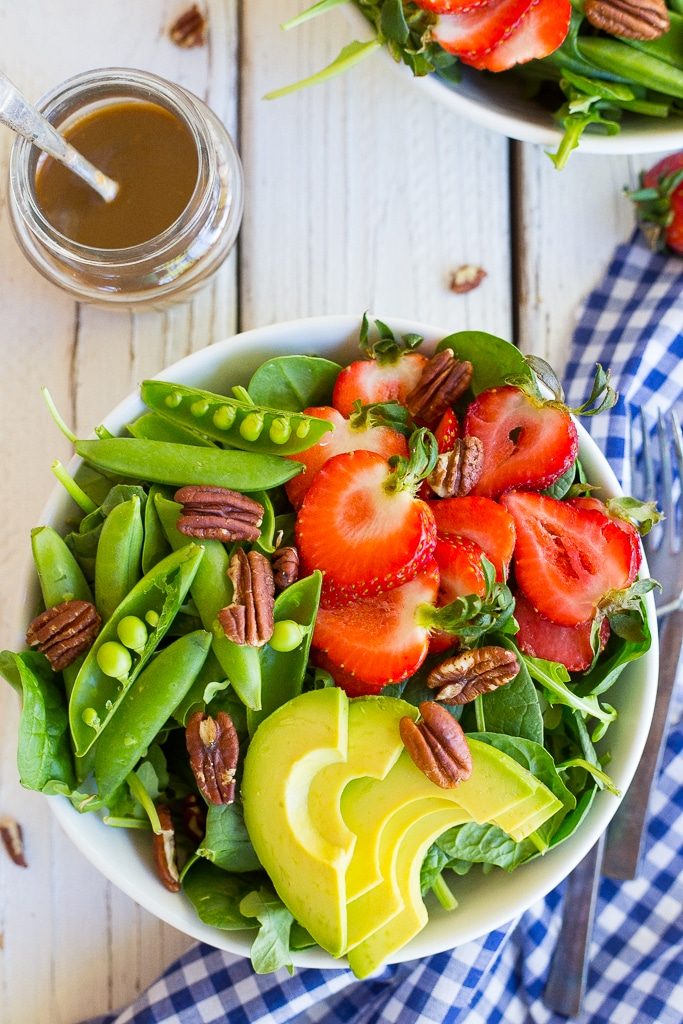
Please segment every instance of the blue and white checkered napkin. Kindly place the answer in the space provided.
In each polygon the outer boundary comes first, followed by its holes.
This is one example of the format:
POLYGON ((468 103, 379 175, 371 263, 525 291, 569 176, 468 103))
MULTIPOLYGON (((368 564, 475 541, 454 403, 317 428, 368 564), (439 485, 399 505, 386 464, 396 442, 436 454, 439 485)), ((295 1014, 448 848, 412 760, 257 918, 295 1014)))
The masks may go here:
MULTIPOLYGON (((281 1024, 287 1022, 342 1024, 433 1022, 440 1024, 559 1024, 563 1019, 547 1011, 541 998, 559 927, 563 889, 562 885, 508 929, 492 932, 484 940, 430 958, 390 967, 372 979, 359 983, 348 970, 300 970, 290 977, 284 970, 269 976, 255 976, 248 961, 200 944, 181 958, 126 1011, 100 1018, 91 1024, 281 1024)), ((674 720, 649 825, 649 847, 640 879, 622 884, 602 880, 583 1024, 683 1024, 683 722, 674 720)), ((612 412, 587 422, 621 479, 627 478, 625 426, 628 407, 665 411, 683 398, 683 262, 649 253, 636 238, 617 250, 604 282, 591 294, 580 315, 567 372, 569 404, 579 404, 589 392, 596 361, 610 367, 622 399, 612 412)))

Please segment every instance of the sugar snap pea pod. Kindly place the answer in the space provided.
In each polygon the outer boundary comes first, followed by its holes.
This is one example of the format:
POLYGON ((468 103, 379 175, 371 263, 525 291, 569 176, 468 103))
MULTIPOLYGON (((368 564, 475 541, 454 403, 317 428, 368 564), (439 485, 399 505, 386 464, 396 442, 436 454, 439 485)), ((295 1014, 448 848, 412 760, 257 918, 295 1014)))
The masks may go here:
POLYGON ((285 455, 300 452, 317 443, 332 426, 329 422, 297 412, 249 404, 244 401, 185 386, 158 381, 143 381, 141 392, 142 400, 158 414, 186 427, 200 429, 203 433, 232 447, 246 451, 285 455))
POLYGON ((269 554, 274 551, 275 543, 275 516, 272 502, 269 495, 266 491, 253 493, 252 497, 262 505, 264 510, 261 528, 261 533, 259 538, 255 543, 255 547, 265 554, 269 554))
POLYGON ((98 545, 95 567, 95 602, 104 622, 109 619, 117 607, 140 579, 141 558, 144 534, 139 498, 135 496, 118 505, 111 511, 104 522, 98 545))
POLYGON ((204 710, 208 702, 219 692, 229 686, 229 682, 225 678, 225 674, 220 664, 211 650, 210 650, 204 663, 194 680, 192 685, 172 713, 174 718, 180 725, 185 726, 191 714, 198 710, 204 710))
POLYGON ((675 67, 617 40, 587 37, 581 37, 579 41, 580 50, 585 57, 599 68, 614 71, 627 77, 634 82, 675 97, 683 98, 683 67, 675 67))
MULTIPOLYGON (((218 612, 232 601, 232 585, 227 576, 229 561, 227 551, 221 542, 214 540, 200 541, 205 553, 193 582, 191 593, 205 628, 211 632, 213 637, 212 650, 235 692, 246 707, 257 709, 261 706, 261 685, 260 662, 257 648, 236 644, 227 638, 217 619, 218 612)), ((176 549, 187 540, 177 529, 176 525, 181 506, 157 494, 155 501, 163 529, 172 548, 176 549)))
POLYGON ((31 547, 45 607, 49 608, 64 601, 73 599, 88 601, 93 600, 90 588, 80 567, 65 542, 52 527, 42 526, 31 530, 31 547))
POLYGON ((160 522, 154 499, 157 493, 163 493, 162 489, 155 485, 151 486, 145 507, 144 520, 144 536, 141 561, 143 573, 147 573, 164 557, 171 551, 160 522))
POLYGON ((159 653, 138 676, 121 702, 115 714, 96 745, 94 773, 100 795, 106 801, 123 782, 161 730, 174 709, 186 694, 203 665, 211 644, 211 636, 207 631, 200 630, 181 637, 159 653))
POLYGON ((276 599, 274 610, 275 623, 292 621, 301 627, 301 641, 294 649, 287 651, 277 651, 268 643, 261 649, 262 707, 258 710, 248 710, 247 719, 250 736, 254 733, 261 721, 283 704, 301 692, 308 659, 314 623, 319 604, 322 579, 322 574, 317 570, 309 576, 299 580, 284 590, 276 599))
POLYGON ((683 15, 669 11, 670 28, 664 35, 652 40, 624 39, 625 43, 630 46, 677 68, 683 68, 683 15))
POLYGON ((303 469, 302 465, 294 461, 268 454, 207 448, 142 439, 117 437, 103 440, 76 440, 74 447, 77 454, 97 468, 105 469, 135 479, 173 486, 196 484, 222 486, 244 492, 271 488, 285 482, 303 469))
POLYGON ((127 429, 132 436, 141 439, 163 441, 181 444, 188 444, 203 447, 215 447, 215 443, 205 436, 195 431, 189 429, 170 419, 165 418, 154 412, 149 412, 144 414, 135 421, 127 425, 127 429))
POLYGON ((130 686, 151 657, 159 642, 167 632, 178 609, 184 600, 204 553, 200 545, 188 544, 160 562, 136 584, 105 624, 86 657, 76 679, 69 704, 69 719, 74 747, 78 757, 86 754, 107 724, 130 686), (141 649, 130 649, 120 640, 119 629, 123 620, 132 616, 149 624, 147 639, 141 649))

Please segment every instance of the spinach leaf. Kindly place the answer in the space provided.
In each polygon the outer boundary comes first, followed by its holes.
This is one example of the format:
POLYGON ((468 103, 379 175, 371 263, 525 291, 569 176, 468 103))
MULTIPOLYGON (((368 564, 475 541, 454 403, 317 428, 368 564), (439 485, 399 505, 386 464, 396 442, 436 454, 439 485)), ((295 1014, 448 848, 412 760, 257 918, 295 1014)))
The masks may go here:
POLYGON ((282 902, 271 889, 262 886, 256 891, 252 891, 242 899, 239 908, 241 914, 248 918, 256 917, 261 926, 251 948, 251 960, 254 971, 258 974, 270 973, 282 967, 287 967, 289 974, 293 974, 293 965, 291 961, 290 935, 294 919, 282 902))
POLYGON ((473 367, 471 389, 475 395, 491 387, 503 385, 509 377, 526 378, 533 384, 534 377, 521 352, 512 344, 496 336, 481 331, 461 331, 450 335, 441 340, 437 347, 437 352, 450 347, 458 359, 472 361, 473 367))
POLYGON ((596 794, 599 788, 595 785, 589 789, 584 791, 577 802, 576 807, 564 818, 559 827, 551 839, 550 843, 550 847, 555 847, 572 835, 585 819, 591 807, 596 794))
POLYGON ((316 945, 315 941, 307 930, 295 920, 292 925, 290 936, 290 946, 292 950, 301 950, 310 948, 316 945))
POLYGON ((17 761, 21 784, 26 788, 47 793, 68 793, 75 788, 74 768, 68 741, 68 721, 64 694, 57 684, 57 679, 44 655, 34 652, 16 653, 5 651, 0 654, 0 672, 21 696, 22 702, 18 736, 17 761))
POLYGON ((253 889, 257 883, 254 876, 231 874, 221 870, 205 860, 199 859, 183 874, 183 890, 193 905, 200 919, 206 924, 225 930, 236 930, 253 927, 253 921, 240 912, 240 903, 253 889))
POLYGON ((559 500, 565 497, 573 485, 577 470, 577 464, 576 461, 552 484, 541 492, 543 494, 559 500))
POLYGON ((440 876, 442 872, 447 865, 449 860, 448 854, 435 842, 430 848, 427 853, 421 867, 420 880, 421 892, 423 896, 430 890, 440 876))
POLYGON ((275 357, 262 364, 253 374, 248 387, 249 396, 256 404, 289 411, 300 411, 308 407, 328 404, 336 378, 342 368, 336 363, 318 356, 290 355, 275 357))
POLYGON ((491 691, 482 698, 487 731, 524 738, 542 745, 544 731, 542 714, 538 694, 524 662, 515 644, 508 636, 496 635, 491 642, 514 652, 517 656, 520 667, 519 673, 508 683, 491 691))
MULTIPOLYGON (((438 845, 449 858, 446 866, 450 868, 454 864, 481 864, 495 866, 511 871, 527 860, 538 854, 538 848, 528 839, 518 843, 496 826, 471 822, 447 831, 438 841, 438 845)), ((466 873, 460 869, 457 873, 466 873)))
POLYGON ((198 855, 203 857, 223 870, 239 873, 258 871, 261 866, 254 850, 244 822, 242 804, 236 801, 230 804, 208 806, 205 837, 197 851, 198 855))
POLYGON ((618 636, 613 632, 600 660, 580 679, 575 691, 582 696, 590 696, 597 697, 606 691, 612 686, 628 663, 639 658, 648 651, 651 644, 651 636, 647 617, 644 613, 640 622, 642 629, 642 636, 636 640, 628 640, 618 636))

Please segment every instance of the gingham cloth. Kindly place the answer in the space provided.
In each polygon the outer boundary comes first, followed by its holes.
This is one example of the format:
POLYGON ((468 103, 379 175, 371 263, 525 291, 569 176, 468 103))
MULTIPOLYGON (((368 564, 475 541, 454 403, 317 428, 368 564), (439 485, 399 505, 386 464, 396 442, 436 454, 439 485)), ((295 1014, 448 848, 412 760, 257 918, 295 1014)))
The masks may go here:
MULTIPOLYGON (((450 953, 387 968, 370 980, 358 982, 348 970, 300 970, 291 977, 283 970, 268 976, 255 976, 248 961, 202 945, 194 946, 125 1011, 98 1018, 93 1024, 280 1024, 284 1022, 351 1024, 434 1022, 441 1024, 560 1024, 564 1019, 547 1011, 541 999, 559 928, 564 886, 560 886, 513 925, 450 953)), ((606 879, 601 882, 589 977, 581 1024, 683 1024, 683 724, 675 714, 659 784, 653 796, 646 859, 639 879, 621 885, 606 879)), ((652 413, 683 402, 683 262, 650 254, 636 237, 617 250, 604 281, 590 296, 580 313, 565 380, 570 404, 579 404, 589 391, 596 361, 610 367, 621 398, 614 410, 586 422, 620 477, 628 484, 625 420, 629 406, 652 413)))

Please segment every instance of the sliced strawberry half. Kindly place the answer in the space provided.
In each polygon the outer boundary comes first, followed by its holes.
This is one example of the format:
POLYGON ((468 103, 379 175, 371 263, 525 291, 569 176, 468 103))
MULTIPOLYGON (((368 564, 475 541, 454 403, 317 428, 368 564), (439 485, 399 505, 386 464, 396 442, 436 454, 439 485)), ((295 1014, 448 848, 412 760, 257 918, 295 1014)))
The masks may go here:
POLYGON ((449 538, 458 536, 476 543, 495 567, 498 581, 506 579, 515 544, 515 531, 514 522, 508 511, 499 503, 487 498, 470 496, 450 498, 429 502, 429 506, 435 518, 438 536, 449 538))
MULTIPOLYGON (((453 410, 449 408, 444 413, 434 431, 434 435, 437 442, 438 452, 443 453, 449 452, 453 449, 455 442, 460 436, 460 425, 457 416, 453 410)), ((424 481, 421 486, 419 491, 419 495, 423 500, 427 500, 435 495, 428 483, 424 481)))
POLYGON ((326 433, 318 443, 310 448, 289 457, 295 461, 302 462, 305 470, 285 485, 288 498, 295 509, 299 508, 318 470, 334 455, 361 449, 376 452, 387 459, 394 455, 407 455, 408 449, 407 443, 403 435, 386 426, 367 425, 367 420, 360 426, 355 426, 356 422, 363 422, 361 417, 347 419, 337 410, 331 407, 310 407, 303 411, 305 415, 318 417, 334 424, 334 430, 326 433))
POLYGON ((631 541, 626 532, 601 513, 593 510, 574 508, 567 502, 530 492, 520 492, 505 494, 501 500, 513 517, 516 533, 514 560, 515 577, 519 588, 538 612, 560 625, 575 626, 593 617, 598 606, 609 591, 625 589, 631 581, 632 557, 631 541))
POLYGON ((332 404, 344 416, 349 417, 353 411, 355 402, 360 400, 363 405, 393 401, 403 402, 419 381, 423 370, 428 360, 424 355, 416 352, 401 352, 392 359, 371 359, 355 361, 341 371, 337 378, 333 389, 332 404))
POLYGON ((642 547, 638 531, 633 524, 617 515, 613 514, 603 502, 591 496, 569 499, 567 503, 575 508, 591 510, 600 512, 626 533, 630 540, 632 548, 632 562, 629 577, 629 582, 633 582, 638 574, 642 560, 642 547))
POLYGON ((482 566, 482 559, 484 552, 480 546, 471 540, 454 535, 446 539, 438 539, 434 551, 434 556, 439 567, 440 579, 437 605, 443 606, 460 597, 474 594, 483 598, 486 593, 486 582, 482 566))
POLYGON ((331 663, 348 674, 340 679, 340 685, 353 685, 354 678, 368 687, 364 692, 371 693, 391 682, 397 682, 413 674, 420 667, 428 651, 429 629, 416 624, 416 614, 420 605, 433 604, 437 597, 439 578, 436 563, 432 561, 414 579, 380 595, 359 600, 342 608, 319 608, 312 640, 313 647, 327 657, 331 663))
MULTIPOLYGON (((561 663, 571 672, 584 671, 590 667, 593 657, 591 642, 592 619, 573 626, 564 626, 553 622, 540 614, 520 591, 516 594, 515 617, 519 625, 519 630, 514 639, 521 651, 534 657, 561 663)), ((610 632, 609 623, 606 617, 601 625, 600 638, 601 651, 607 642, 610 632)))
POLYGON ((480 393, 468 408, 465 423, 465 433, 480 437, 484 447, 484 467, 481 477, 473 490, 474 494, 495 498, 513 488, 539 490, 546 488, 570 468, 578 453, 578 437, 576 427, 568 410, 561 406, 528 396, 520 389, 510 385, 488 389, 480 393))
POLYGON ((489 5, 493 0, 414 0, 417 6, 427 11, 439 14, 458 13, 462 13, 489 5))
POLYGON ((350 672, 336 664, 332 659, 321 651, 312 650, 312 661, 316 666, 329 672, 338 687, 344 690, 349 697, 369 696, 378 694, 386 684, 382 682, 378 683, 369 683, 360 679, 350 672))
POLYGON ((323 593, 326 603, 342 604, 397 587, 414 577, 431 555, 436 541, 436 529, 433 516, 426 503, 415 497, 411 487, 395 486, 396 476, 383 457, 373 452, 361 450, 335 456, 320 469, 305 497, 296 521, 296 538, 303 569, 307 574, 317 568, 324 571, 323 593))
POLYGON ((541 59, 554 52, 564 42, 569 29, 572 7, 570 0, 538 0, 504 40, 482 57, 464 55, 461 59, 480 70, 499 72, 507 70, 518 64, 525 63, 533 59, 541 59))
POLYGON ((474 58, 485 55, 510 35, 516 27, 539 0, 494 0, 486 5, 464 12, 439 15, 432 31, 432 37, 444 50, 462 57, 474 58))

